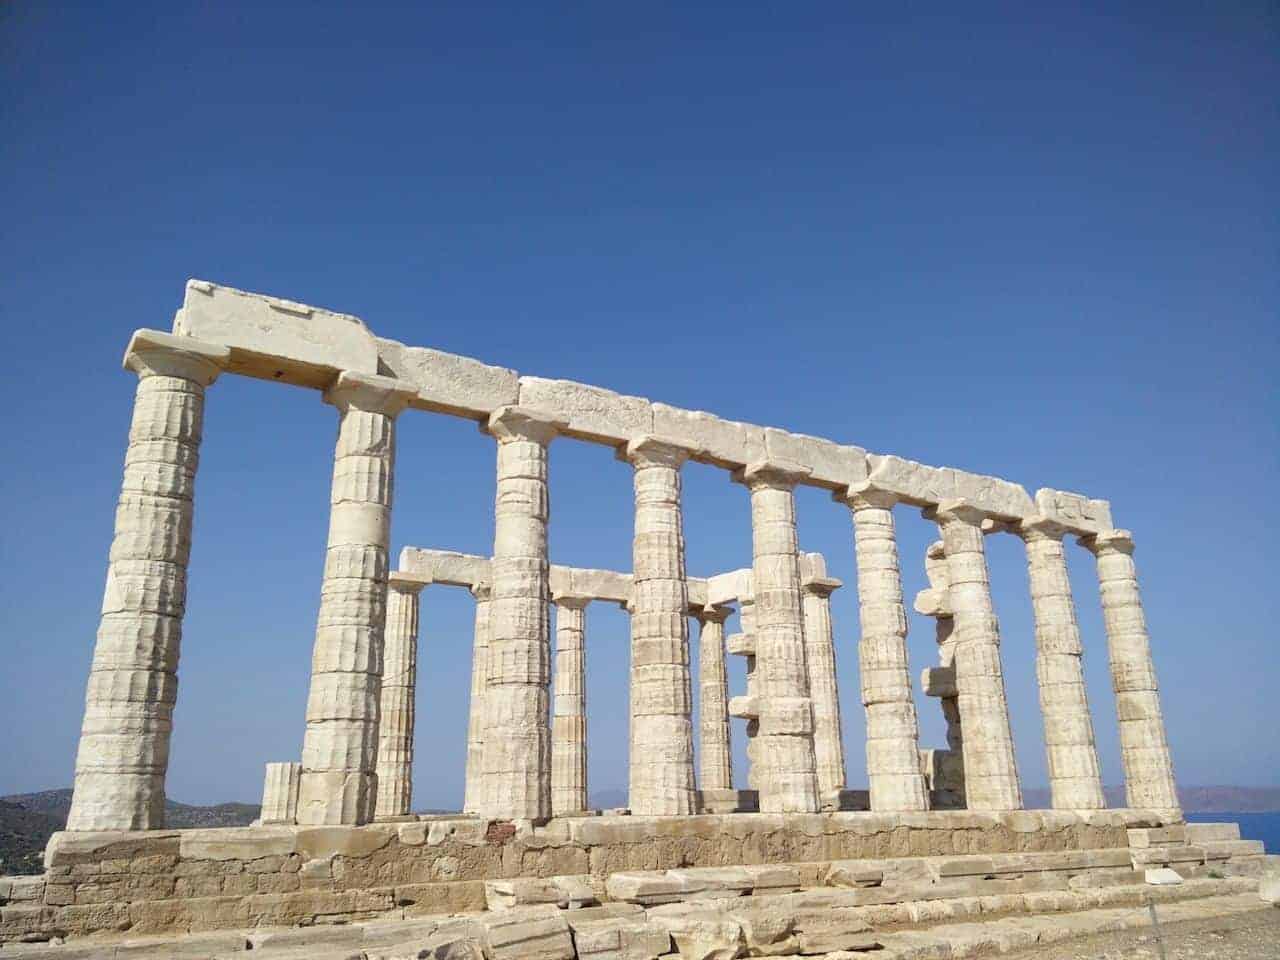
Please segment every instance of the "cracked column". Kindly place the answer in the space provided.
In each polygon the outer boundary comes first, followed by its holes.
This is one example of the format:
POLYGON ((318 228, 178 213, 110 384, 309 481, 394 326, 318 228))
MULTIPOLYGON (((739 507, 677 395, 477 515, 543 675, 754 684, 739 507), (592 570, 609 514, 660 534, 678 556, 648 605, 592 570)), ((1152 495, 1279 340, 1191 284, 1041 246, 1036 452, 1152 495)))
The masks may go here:
POLYGON ((74 791, 66 829, 71 831, 160 829, 164 824, 165 786, 186 591, 186 573, 191 543, 194 487, 202 430, 204 394, 229 358, 228 348, 146 329, 135 332, 124 357, 124 366, 139 376, 136 392, 100 620, 86 694, 82 730, 77 753, 74 791))
POLYGON ((761 813, 818 812, 819 802, 814 741, 813 708, 806 657, 793 487, 810 472, 797 463, 775 460, 750 463, 735 477, 746 485, 751 495, 753 549, 754 627, 756 635, 756 692, 760 717, 753 766, 758 768, 761 813))
POLYGON ((808 553, 801 556, 804 631, 814 718, 814 740, 819 794, 824 805, 839 810, 839 794, 847 785, 830 603, 831 594, 843 584, 840 580, 826 576, 825 560, 820 553, 808 553))
POLYGON ((498 442, 494 549, 491 564, 490 640, 484 705, 485 716, 480 812, 494 819, 545 819, 551 816, 551 743, 549 725, 549 573, 547 528, 549 519, 548 474, 548 446, 565 424, 525 407, 505 406, 492 412, 486 427, 498 442))
POLYGON ((700 624, 699 645, 699 671, 700 751, 699 789, 703 792, 733 790, 733 784, 725 652, 724 624, 731 612, 728 608, 709 605, 696 613, 700 624))
POLYGON ((983 538, 982 522, 987 516, 963 500, 948 500, 929 512, 941 528, 949 583, 949 598, 954 624, 955 647, 954 664, 958 703, 964 731, 963 753, 967 809, 977 811, 1008 811, 1022 808, 1022 802, 1001 664, 999 627, 992 603, 983 538))
POLYGON ((1122 759, 1126 784, 1126 803, 1130 808, 1157 811, 1170 820, 1180 823, 1182 816, 1162 714, 1147 628, 1132 555, 1134 547, 1132 535, 1126 530, 1113 530, 1080 539, 1080 543, 1096 555, 1113 686, 1116 698, 1122 759))
POLYGON ((692 705, 687 616, 688 604, 682 519, 680 469, 693 450, 672 441, 650 435, 631 440, 621 454, 634 466, 635 518, 631 615, 631 728, 629 806, 634 815, 690 815, 696 813, 697 801, 693 754, 692 705))
POLYGON ((491 630, 490 623, 491 588, 488 583, 480 582, 472 585, 470 590, 476 602, 473 637, 473 656, 469 710, 463 813, 475 813, 479 811, 483 795, 483 777, 485 718, 485 698, 488 664, 488 654, 491 630))
POLYGON ((1016 528, 1025 542, 1037 646, 1037 677, 1044 729, 1052 807, 1056 809, 1101 809, 1106 806, 1082 667, 1083 650, 1071 589, 1063 542, 1066 529, 1043 516, 1022 521, 1016 528))
POLYGON ((395 448, 395 419, 416 392, 411 386, 387 377, 346 371, 340 374, 323 398, 340 411, 331 493, 331 514, 307 708, 297 820, 302 825, 363 824, 373 818, 376 799, 376 762, 395 448))
POLYGON ((870 791, 870 806, 873 811, 920 811, 928 809, 928 796, 920 766, 918 722, 911 689, 906 643, 907 628, 895 527, 892 512, 896 497, 864 483, 836 496, 850 507, 854 530, 861 633, 858 646, 862 701, 866 711, 866 762, 870 791))
POLYGON ((551 760, 551 796, 553 817, 588 810, 587 785, 585 655, 584 643, 585 613, 590 597, 563 595, 554 597, 556 609, 556 638, 551 760))
POLYGON ((426 583, 392 572, 388 580, 384 636, 384 649, 379 712, 375 820, 404 818, 410 816, 414 740, 417 650, 419 627, 419 595, 426 583))

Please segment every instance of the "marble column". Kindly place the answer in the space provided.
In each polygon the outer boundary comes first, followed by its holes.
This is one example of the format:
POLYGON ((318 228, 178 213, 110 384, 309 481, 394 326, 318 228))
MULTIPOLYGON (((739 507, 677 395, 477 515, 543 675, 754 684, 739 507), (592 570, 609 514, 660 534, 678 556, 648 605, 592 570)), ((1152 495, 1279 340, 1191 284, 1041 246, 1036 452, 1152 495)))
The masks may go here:
POLYGON ((548 488, 548 446, 564 424, 535 411, 519 407, 502 407, 492 413, 486 427, 498 442, 494 549, 491 566, 490 642, 485 696, 484 753, 480 814, 496 819, 545 819, 551 816, 551 742, 549 724, 550 639, 549 635, 548 488))
POLYGON ((551 760, 551 795, 553 817, 588 810, 587 777, 585 658, 584 636, 586 608, 590 601, 589 597, 563 595, 554 597, 556 609, 556 638, 551 760))
POLYGON ((858 647, 862 702, 866 711, 866 762, 870 791, 870 804, 872 811, 921 811, 928 808, 928 796, 920 766, 918 722, 911 687, 906 644, 907 628, 895 527, 892 513, 895 497, 862 483, 837 496, 850 506, 854 530, 861 634, 858 647))
POLYGON ((191 542, 194 487, 202 431, 204 392, 230 358, 226 347, 143 329, 132 336, 123 364, 139 376, 99 625, 88 684, 76 765, 74 791, 66 829, 74 831, 160 829, 164 824, 165 786, 186 591, 186 574, 191 542))
POLYGON ((304 825, 363 824, 373 818, 376 799, 376 763, 394 463, 395 419, 417 391, 402 382, 382 376, 342 372, 324 398, 340 411, 332 483, 329 533, 313 657, 299 789, 298 822, 304 825))
POLYGON ((1162 713, 1148 632, 1132 556, 1134 547, 1132 535, 1126 530, 1113 530, 1080 539, 1080 543, 1096 555, 1112 678, 1118 713, 1122 762, 1125 774, 1127 807, 1157 811, 1171 821, 1183 820, 1162 713))
POLYGON ((944 502, 930 512, 941 529, 950 586, 949 590, 956 645, 954 665, 958 702, 964 730, 964 760, 967 809, 977 811, 1008 811, 1022 808, 1022 802, 1001 664, 999 627, 991 598, 982 527, 986 515, 961 499, 944 502))
POLYGON ((483 784, 485 701, 491 628, 490 621, 491 587, 487 582, 478 582, 469 589, 476 601, 473 637, 473 655, 469 712, 463 812, 478 813, 484 795, 483 784))
POLYGON ((760 716, 755 746, 761 813, 817 812, 820 808, 816 768, 813 709, 806 655, 795 515, 794 486, 810 472, 800 465, 783 461, 762 461, 748 465, 738 476, 751 494, 756 645, 756 684, 760 716))
POLYGON ((622 455, 634 465, 635 527, 633 546, 633 592, 631 606, 631 728, 629 806, 634 815, 690 815, 697 812, 697 800, 693 754, 692 703, 687 614, 688 605, 682 518, 680 469, 692 450, 662 438, 647 436, 630 441, 622 455))
POLYGON ((725 654, 724 624, 731 612, 728 608, 710 605, 697 612, 700 626, 699 643, 699 667, 700 757, 699 786, 702 791, 727 791, 733 789, 732 763, 725 654))
POLYGON ((840 580, 826 576, 824 557, 817 553, 802 555, 802 588, 805 645, 814 715, 814 741, 819 794, 825 806, 835 802, 835 809, 839 809, 839 795, 847 784, 830 603, 831 594, 842 585, 840 580))
POLYGON ((1046 518, 1032 518, 1017 526, 1026 547, 1037 647, 1036 665, 1053 809, 1100 809, 1106 806, 1082 667, 1083 651, 1063 545, 1064 528, 1046 518))
POLYGON ((419 595, 426 583, 391 573, 388 581, 384 636, 384 650, 379 713, 375 819, 382 820, 408 817, 411 811, 412 771, 414 745, 417 650, 419 631, 419 595))

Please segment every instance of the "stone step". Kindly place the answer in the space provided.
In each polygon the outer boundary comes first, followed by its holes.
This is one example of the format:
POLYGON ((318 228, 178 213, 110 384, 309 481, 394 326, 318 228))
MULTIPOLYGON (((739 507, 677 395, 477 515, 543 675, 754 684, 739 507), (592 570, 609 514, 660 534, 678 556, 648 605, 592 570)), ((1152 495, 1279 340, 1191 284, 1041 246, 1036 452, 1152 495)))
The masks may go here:
POLYGON ((1185 825, 1185 841, 1191 843, 1199 843, 1211 841, 1231 841, 1240 839, 1239 824, 1234 822, 1216 822, 1214 823, 1189 823, 1185 825))

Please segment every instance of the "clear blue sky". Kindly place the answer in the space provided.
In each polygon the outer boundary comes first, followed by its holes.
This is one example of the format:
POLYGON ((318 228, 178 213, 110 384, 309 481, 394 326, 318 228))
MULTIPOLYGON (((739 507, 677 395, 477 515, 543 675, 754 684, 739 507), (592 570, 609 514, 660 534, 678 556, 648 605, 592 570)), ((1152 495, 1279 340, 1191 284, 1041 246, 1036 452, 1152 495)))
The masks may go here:
MULTIPOLYGON (((1280 784, 1275 721, 1280 375, 1278 23, 1274 4, 946 4, 900 11, 859 4, 360 4, 168 3, 4 4, 0 9, 0 249, 6 365, 0 388, 5 427, 0 497, 0 794, 69 785, 135 380, 118 363, 133 328, 167 326, 191 275, 356 313, 385 336, 945 465, 1111 498, 1117 525, 1132 528, 1178 776, 1183 783, 1280 784)), ((169 795, 192 803, 258 797, 264 762, 298 757, 324 545, 335 414, 312 393, 227 376, 210 389, 169 795)), ((470 422, 410 412, 402 421, 394 543, 490 552, 494 447, 470 422)), ((415 802, 451 806, 461 799, 472 599, 442 587, 424 594, 415 802)), ((558 440, 552 448, 553 560, 628 569, 632 518, 630 471, 603 448, 558 440)), ((1046 782, 1023 546, 1008 535, 988 540, 1020 766, 1028 786, 1046 782)), ((852 542, 848 512, 811 490, 799 496, 801 537, 847 585, 834 599, 850 783, 865 784, 852 542)), ((627 624, 621 611, 593 606, 588 616, 591 788, 625 784, 627 624)), ((686 469, 688 566, 696 575, 750 563, 748 496, 717 470, 686 469)), ((1074 545, 1070 555, 1106 780, 1121 779, 1093 559, 1074 545)), ((929 524, 898 509, 908 597, 921 588, 929 524)), ((936 662, 931 621, 912 618, 912 670, 936 662)), ((942 744, 939 710, 920 696, 924 743, 942 744)))

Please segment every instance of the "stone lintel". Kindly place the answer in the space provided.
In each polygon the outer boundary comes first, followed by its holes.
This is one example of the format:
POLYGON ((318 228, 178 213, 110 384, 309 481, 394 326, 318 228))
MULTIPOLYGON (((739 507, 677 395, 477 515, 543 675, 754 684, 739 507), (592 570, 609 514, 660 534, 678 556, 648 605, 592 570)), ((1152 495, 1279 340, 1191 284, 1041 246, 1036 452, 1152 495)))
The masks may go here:
POLYGON ((752 569, 748 567, 712 576, 707 580, 707 602, 711 604, 722 604, 752 600, 754 594, 752 569))
POLYGON ((122 360, 123 367, 141 376, 156 375, 181 377, 208 387, 230 363, 230 352, 227 347, 190 337, 171 334, 144 328, 135 331, 131 337, 122 360))
POLYGON ((1100 533, 1113 528, 1110 504, 1107 500, 1090 498, 1085 495, 1046 488, 1036 490, 1034 498, 1038 514, 1061 523, 1068 531, 1080 534, 1100 533))

